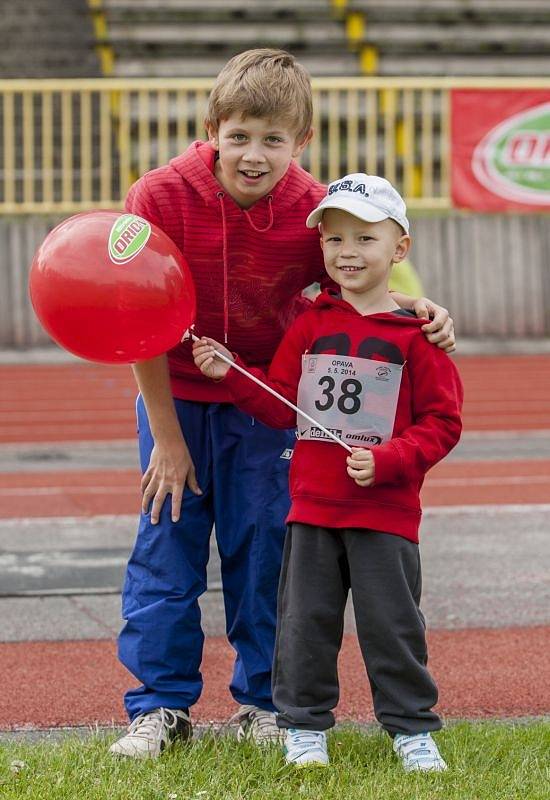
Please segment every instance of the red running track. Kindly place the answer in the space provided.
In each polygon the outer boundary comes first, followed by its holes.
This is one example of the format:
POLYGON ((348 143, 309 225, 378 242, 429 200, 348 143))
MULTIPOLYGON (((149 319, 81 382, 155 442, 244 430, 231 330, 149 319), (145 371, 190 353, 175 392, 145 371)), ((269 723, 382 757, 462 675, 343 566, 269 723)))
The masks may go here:
MULTIPOLYGON (((3 677, 3 689, 0 695, 0 729, 125 723, 122 701, 123 692, 135 683, 117 661, 114 642, 108 641, 14 643, 0 645, 0 673, 3 677)), ((541 656, 550 649, 550 627, 435 631, 429 632, 430 666, 438 683, 441 701, 437 709, 445 716, 465 718, 516 717, 548 714, 550 710, 550 660, 541 656)), ((204 723, 225 721, 237 709, 227 689, 231 674, 233 657, 229 646, 222 638, 210 638, 206 640, 203 670, 205 692, 193 712, 194 719, 204 723)), ((337 712, 338 719, 373 720, 368 682, 355 637, 346 635, 340 661, 341 699, 337 712)))
MULTIPOLYGON (((106 514, 135 514, 139 508, 139 475, 137 470, 90 470, 54 471, 34 473, 21 472, 1 475, 0 513, 3 518, 63 516, 90 516, 106 514)), ((497 504, 546 503, 550 497, 550 461, 542 459, 532 461, 442 462, 428 473, 422 493, 423 506, 497 504)))
MULTIPOLYGON (((58 365, 0 365, 0 442, 90 441, 133 438, 135 434, 134 406, 135 384, 129 367, 74 363, 58 365)), ((481 356, 456 358, 466 389, 464 412, 465 429, 470 431, 550 429, 550 355, 527 356, 481 356)))

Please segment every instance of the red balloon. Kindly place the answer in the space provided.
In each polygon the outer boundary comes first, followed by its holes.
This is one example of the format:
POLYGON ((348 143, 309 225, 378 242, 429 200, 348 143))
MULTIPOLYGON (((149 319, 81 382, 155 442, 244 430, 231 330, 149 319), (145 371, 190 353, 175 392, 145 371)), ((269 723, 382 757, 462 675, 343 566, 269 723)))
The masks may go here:
POLYGON ((80 213, 64 221, 49 233, 35 255, 30 272, 30 296, 36 315, 45 329, 56 342, 71 353, 89 360, 107 363, 129 363, 160 355, 176 345, 195 319, 196 301, 192 276, 184 257, 169 237, 156 226, 136 215, 103 210, 80 213))

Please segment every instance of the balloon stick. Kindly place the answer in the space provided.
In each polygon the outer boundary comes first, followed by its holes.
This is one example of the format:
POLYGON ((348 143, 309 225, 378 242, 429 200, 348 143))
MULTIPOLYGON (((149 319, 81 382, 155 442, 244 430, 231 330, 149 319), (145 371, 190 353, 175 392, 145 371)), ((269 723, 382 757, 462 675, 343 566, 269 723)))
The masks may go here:
MULTIPOLYGON (((214 350, 214 355, 226 363, 232 368, 237 370, 255 383, 278 399, 310 422, 314 424, 330 438, 350 453, 353 452, 351 447, 344 442, 328 429, 312 417, 291 402, 286 398, 277 392, 229 358, 215 349, 214 350)), ((197 337, 194 333, 189 332, 193 341, 200 341, 200 337, 197 337)))

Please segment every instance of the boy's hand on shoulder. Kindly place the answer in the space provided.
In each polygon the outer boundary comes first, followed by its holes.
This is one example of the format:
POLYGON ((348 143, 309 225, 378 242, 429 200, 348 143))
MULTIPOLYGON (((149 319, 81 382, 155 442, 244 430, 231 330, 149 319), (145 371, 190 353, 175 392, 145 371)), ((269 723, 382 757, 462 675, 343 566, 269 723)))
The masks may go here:
POLYGON ((193 355, 195 364, 204 375, 214 380, 222 380, 226 375, 230 368, 228 364, 215 355, 216 350, 234 362, 234 358, 231 352, 221 344, 215 340, 207 337, 203 337, 199 340, 194 342, 193 347, 193 355))
POLYGON ((454 330, 454 323, 447 309, 435 303, 429 299, 424 297, 415 300, 412 309, 418 318, 427 318, 431 321, 423 326, 422 330, 429 342, 436 345, 441 349, 448 353, 453 352, 456 348, 456 342, 454 330))
POLYGON ((375 464, 372 452, 368 449, 353 447, 352 454, 347 457, 347 473, 360 487, 368 487, 374 484, 375 478, 375 464))

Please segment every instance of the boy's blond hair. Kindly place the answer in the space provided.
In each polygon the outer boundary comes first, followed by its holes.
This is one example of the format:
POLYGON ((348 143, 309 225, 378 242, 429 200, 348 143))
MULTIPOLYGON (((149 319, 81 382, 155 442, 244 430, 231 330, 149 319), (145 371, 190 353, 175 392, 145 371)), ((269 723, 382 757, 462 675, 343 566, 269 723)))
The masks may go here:
POLYGON ((205 125, 216 131, 220 121, 240 113, 243 118, 249 117, 283 121, 292 127, 298 141, 302 141, 310 130, 312 119, 312 99, 310 77, 305 68, 290 54, 283 50, 271 49, 252 49, 234 56, 219 73, 210 95, 205 125))

